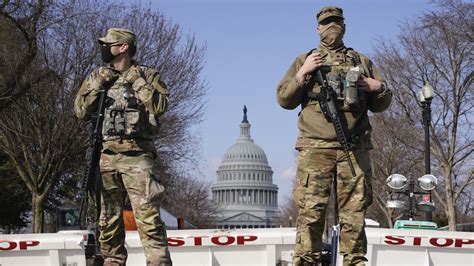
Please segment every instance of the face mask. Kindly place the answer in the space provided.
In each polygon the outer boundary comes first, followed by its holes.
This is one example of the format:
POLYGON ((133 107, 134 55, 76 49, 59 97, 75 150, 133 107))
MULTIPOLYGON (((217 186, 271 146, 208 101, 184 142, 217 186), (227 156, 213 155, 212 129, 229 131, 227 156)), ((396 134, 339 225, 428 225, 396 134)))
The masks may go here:
POLYGON ((336 50, 344 45, 342 40, 344 33, 344 27, 341 25, 337 23, 330 23, 328 24, 320 27, 320 42, 321 46, 329 50, 336 50))
POLYGON ((101 51, 101 55, 102 59, 105 63, 109 63, 113 61, 118 55, 113 55, 111 52, 111 46, 106 46, 104 45, 100 47, 101 51))

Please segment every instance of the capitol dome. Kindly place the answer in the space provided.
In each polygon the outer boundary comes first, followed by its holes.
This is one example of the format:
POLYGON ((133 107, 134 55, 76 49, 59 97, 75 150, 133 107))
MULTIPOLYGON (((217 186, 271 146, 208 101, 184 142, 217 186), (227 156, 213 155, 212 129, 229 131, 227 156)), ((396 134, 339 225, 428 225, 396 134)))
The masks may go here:
POLYGON ((248 141, 238 141, 229 148, 224 155, 222 163, 224 164, 229 163, 246 161, 248 162, 259 163, 263 164, 268 165, 268 163, 266 155, 262 148, 252 142, 254 141, 250 137, 248 141))
POLYGON ((212 186, 213 197, 214 203, 222 210, 222 215, 217 222, 218 227, 225 228, 248 228, 271 227, 275 226, 275 219, 278 212, 277 195, 278 187, 272 183, 272 179, 273 172, 270 167, 264 150, 253 141, 250 135, 250 125, 247 119, 247 110, 244 106, 244 116, 240 126, 240 135, 236 142, 228 148, 224 155, 221 163, 217 170, 217 183, 212 186))

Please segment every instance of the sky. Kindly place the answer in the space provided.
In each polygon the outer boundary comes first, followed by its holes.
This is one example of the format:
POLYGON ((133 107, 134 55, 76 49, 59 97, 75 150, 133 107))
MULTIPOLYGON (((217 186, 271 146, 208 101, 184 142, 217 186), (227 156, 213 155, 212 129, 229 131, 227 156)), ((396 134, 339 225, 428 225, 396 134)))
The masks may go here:
POLYGON ((270 165, 273 171, 273 181, 279 188, 279 204, 290 196, 296 169, 296 153, 294 146, 298 132, 297 127, 297 118, 300 107, 293 110, 285 110, 276 103, 276 87, 297 55, 307 52, 319 45, 319 38, 316 32, 316 14, 322 7, 333 5, 343 8, 346 26, 345 45, 370 57, 381 39, 395 40, 402 29, 402 23, 412 20, 433 7, 426 0, 362 0, 354 1, 260 0, 151 0, 152 7, 160 11, 164 16, 180 26, 183 35, 194 34, 199 44, 207 46, 204 68, 202 78, 207 81, 209 89, 204 121, 194 129, 202 140, 202 164, 199 168, 207 182, 216 183, 216 171, 226 151, 239 136, 244 104, 248 109, 248 119, 251 125, 251 135, 255 143, 265 151, 270 165))

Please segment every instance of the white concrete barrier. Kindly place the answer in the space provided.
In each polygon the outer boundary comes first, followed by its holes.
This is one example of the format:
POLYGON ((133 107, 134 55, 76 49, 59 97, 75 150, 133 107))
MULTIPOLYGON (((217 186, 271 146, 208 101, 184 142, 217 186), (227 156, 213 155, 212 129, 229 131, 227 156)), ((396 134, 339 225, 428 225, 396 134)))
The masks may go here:
MULTIPOLYGON (((208 266, 223 265, 278 265, 290 265, 295 241, 295 228, 270 228, 266 229, 197 230, 169 230, 168 234, 172 259, 175 266, 186 265, 204 265, 208 266)), ((404 265, 423 266, 474 265, 474 233, 420 230, 367 228, 369 266, 404 265)), ((0 235, 0 265, 26 265, 79 266, 86 265, 83 247, 83 232, 79 231, 64 232, 52 234, 0 235)), ((127 265, 145 265, 145 260, 137 232, 127 232, 126 244, 129 254, 127 265)))
POLYGON ((369 265, 375 266, 396 265, 429 266, 452 266, 457 265, 474 266, 474 233, 468 232, 456 232, 427 230, 389 229, 369 228, 366 230, 368 239, 368 253, 369 265))
POLYGON ((47 234, 24 234, 0 235, 0 266, 14 265, 17 266, 45 265, 52 266, 86 266, 83 245, 83 235, 87 232, 76 231, 66 232, 47 234))

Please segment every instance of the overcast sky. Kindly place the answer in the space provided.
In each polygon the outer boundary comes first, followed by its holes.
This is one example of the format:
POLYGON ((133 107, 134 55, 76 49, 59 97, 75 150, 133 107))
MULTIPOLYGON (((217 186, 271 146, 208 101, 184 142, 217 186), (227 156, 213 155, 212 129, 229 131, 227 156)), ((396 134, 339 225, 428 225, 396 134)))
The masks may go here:
POLYGON ((346 27, 345 44, 370 57, 380 38, 395 40, 399 31, 404 30, 400 26, 404 21, 411 20, 433 7, 423 0, 368 0, 348 1, 260 0, 227 1, 223 0, 152 0, 152 6, 160 10, 163 15, 181 26, 183 34, 195 34, 199 43, 207 45, 206 61, 203 76, 209 85, 208 103, 204 117, 205 121, 196 128, 202 139, 202 149, 203 163, 200 168, 209 182, 215 182, 217 177, 215 172, 225 152, 236 140, 239 136, 243 105, 247 105, 252 139, 266 152, 270 165, 274 171, 273 180, 279 187, 279 203, 290 194, 296 166, 296 154, 294 147, 297 135, 297 115, 300 108, 290 111, 283 109, 277 104, 275 93, 277 85, 296 56, 318 46, 319 38, 316 34, 316 14, 322 6, 334 5, 344 8, 346 27))

